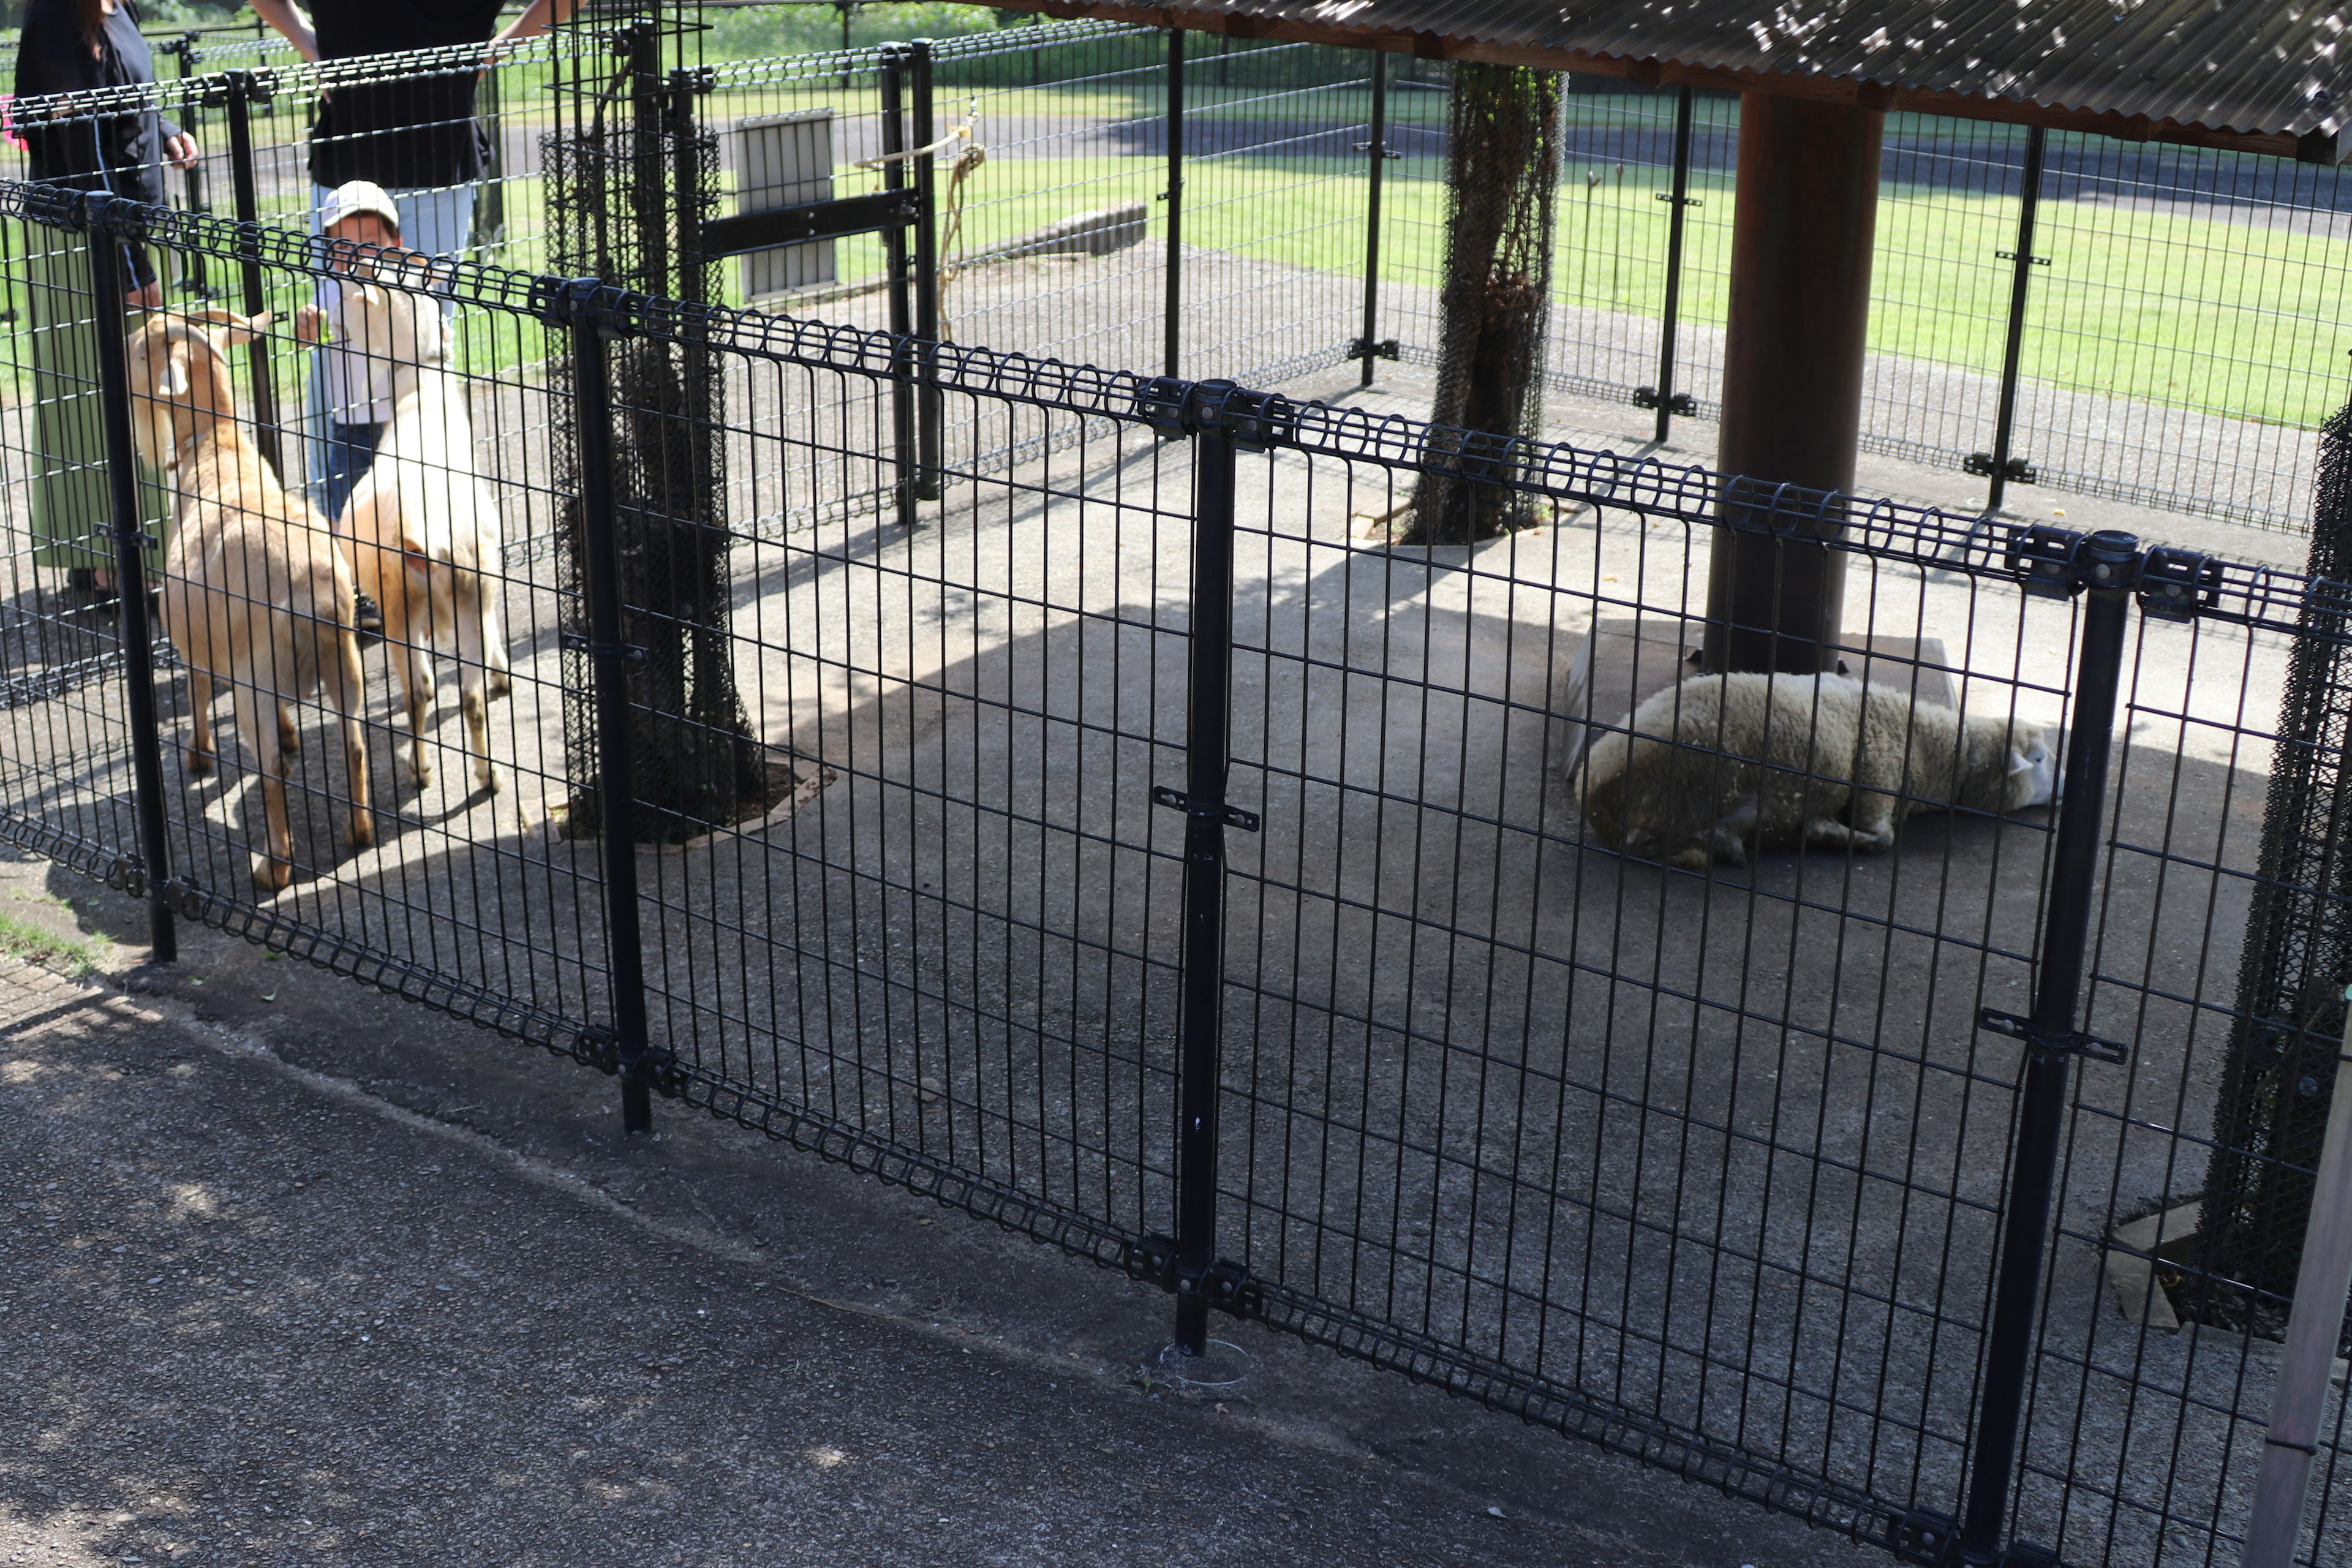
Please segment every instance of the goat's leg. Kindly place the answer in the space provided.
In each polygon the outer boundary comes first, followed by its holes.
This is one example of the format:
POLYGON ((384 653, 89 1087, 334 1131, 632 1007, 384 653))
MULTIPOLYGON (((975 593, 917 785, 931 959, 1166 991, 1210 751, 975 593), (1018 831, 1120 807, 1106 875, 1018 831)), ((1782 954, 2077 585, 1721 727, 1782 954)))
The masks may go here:
MULTIPOLYGON (((394 663, 400 669, 411 736, 411 774, 419 790, 428 787, 433 780, 433 768, 429 754, 426 730, 427 717, 432 707, 436 677, 430 652, 420 641, 404 647, 394 663)), ((408 630, 413 635, 419 629, 412 624, 408 630)))
POLYGON ((214 686, 211 674, 203 668, 191 666, 189 672, 189 706, 190 731, 184 757, 185 770, 191 777, 203 777, 213 773, 215 758, 211 722, 214 686))
POLYGON ((456 627, 462 710, 474 758, 474 777, 478 787, 495 794, 501 782, 489 751, 485 689, 486 623, 489 620, 478 575, 460 572, 456 580, 456 627))
POLYGON ((364 681, 355 632, 350 626, 339 625, 326 630, 334 643, 321 661, 323 683, 341 720, 350 794, 347 843, 355 849, 367 847, 374 842, 368 761, 363 725, 364 681))
POLYGON ((300 748, 299 735, 292 703, 281 700, 276 707, 280 747, 283 752, 289 754, 298 753, 300 748))
POLYGON ((257 888, 265 892, 278 892, 289 885, 292 875, 290 830, 288 825, 284 770, 286 761, 279 748, 272 697, 241 681, 232 688, 237 732, 252 745, 257 758, 264 805, 267 853, 252 856, 252 873, 257 888))

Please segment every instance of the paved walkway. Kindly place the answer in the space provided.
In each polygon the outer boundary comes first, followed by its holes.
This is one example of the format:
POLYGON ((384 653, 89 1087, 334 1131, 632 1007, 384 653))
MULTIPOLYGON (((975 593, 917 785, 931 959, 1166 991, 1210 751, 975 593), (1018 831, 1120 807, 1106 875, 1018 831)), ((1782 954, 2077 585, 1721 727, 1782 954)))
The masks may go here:
POLYGON ((1160 1298, 753 1138, 666 1110, 661 1142, 619 1144, 609 1082, 207 932, 190 932, 176 973, 131 970, 123 903, 37 863, 0 863, 7 908, 96 941, 100 973, 86 984, 0 958, 0 1562, 362 1564, 1143 1563, 1856 1564, 1884 1558, 1320 1352, 1235 1328, 1259 1362, 1245 1389, 1221 1401, 1154 1387, 1137 1373, 1166 1319, 1160 1298))

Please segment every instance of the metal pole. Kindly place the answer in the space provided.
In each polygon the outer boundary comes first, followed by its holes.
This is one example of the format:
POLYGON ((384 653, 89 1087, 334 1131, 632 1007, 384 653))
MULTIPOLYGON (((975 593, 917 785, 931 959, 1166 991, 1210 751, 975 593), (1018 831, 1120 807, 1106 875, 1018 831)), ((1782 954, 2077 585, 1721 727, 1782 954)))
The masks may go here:
POLYGON ((116 580, 132 758, 134 791, 152 961, 168 963, 176 960, 176 926, 167 894, 171 875, 159 726, 153 689, 152 631, 149 623, 145 553, 147 539, 139 506, 137 458, 131 423, 123 316, 130 279, 121 239, 93 220, 86 234, 94 292, 100 379, 117 564, 116 580))
MULTIPOLYGON (((212 298, 206 273, 206 258, 201 251, 192 249, 181 252, 183 273, 180 291, 199 300, 212 298)), ((210 213, 205 197, 202 159, 192 162, 184 173, 184 189, 186 210, 196 213, 210 213)), ((172 47, 179 58, 179 76, 184 81, 194 76, 201 58, 200 33, 191 30, 172 47)), ((189 133, 195 134, 201 127, 198 106, 193 97, 183 95, 189 133)))
POLYGON ((1167 187, 1164 196, 1168 207, 1165 270, 1164 339, 1164 375, 1179 376, 1181 299, 1181 246, 1184 86, 1184 32, 1178 28, 1170 32, 1167 97, 1167 187))
POLYGON ((616 542, 606 323, 593 305, 604 287, 592 278, 569 284, 569 321, 581 477, 582 555, 589 619, 589 647, 595 684, 597 785, 611 996, 618 1048, 625 1131, 636 1134, 650 1130, 650 1090, 643 1065, 649 1037, 639 919, 632 757, 632 729, 616 542))
POLYGON ((1359 345, 1362 358, 1360 385, 1368 388, 1373 384, 1376 357, 1379 258, 1384 164, 1391 155, 1386 145, 1386 57, 1384 51, 1372 51, 1370 130, 1367 151, 1370 162, 1367 214, 1367 237, 1361 337, 1359 345))
POLYGON ((2017 241, 2013 258, 2012 287, 1995 438, 1991 456, 1987 511, 1997 511, 2002 504, 2010 472, 2015 405, 2031 272, 2035 261, 2032 248, 2043 165, 2046 131, 2041 126, 2028 127, 2017 241))
MULTIPOLYGON (((226 73, 226 110, 229 134, 236 218, 241 226, 258 225, 257 178, 248 106, 269 100, 269 89, 252 71, 226 73)), ((266 331, 254 331, 247 344, 257 447, 281 479, 285 471, 271 365, 270 337, 266 331)), ((242 247, 243 312, 251 318, 267 310, 266 284, 257 249, 249 242, 242 247)), ((248 226, 248 237, 257 230, 248 226)))
POLYGON ((1961 1563, 1995 1565, 2016 1464, 2020 1420, 2034 1353, 2033 1321, 2038 1310, 2072 1057, 2092 1043, 2075 1030, 2093 905, 2112 736, 2138 541, 2128 533, 2100 531, 2079 542, 2074 559, 2076 582, 2087 587, 2061 802, 2049 875, 2047 907, 2036 960, 2032 1011, 2021 1030, 2027 1042, 1991 1320, 1960 1542, 1961 1563))
MULTIPOLYGON (((908 342, 912 325, 909 284, 909 255, 905 228, 895 221, 882 231, 886 258, 889 331, 898 341, 898 372, 890 384, 897 520, 901 526, 914 527, 920 484, 916 409, 912 395, 913 368, 908 342)), ((883 52, 880 79, 883 182, 886 190, 896 192, 907 189, 906 142, 904 76, 906 55, 903 46, 889 46, 883 52)))
POLYGON ((1678 92, 1674 158, 1669 202, 1670 223, 1657 391, 1655 440, 1663 446, 1668 439, 1677 400, 1675 385, 1675 364, 1686 211, 1691 203, 1687 195, 1694 116, 1694 90, 1685 84, 1678 92))
POLYGON ((918 38, 909 45, 908 55, 911 87, 912 146, 919 151, 911 162, 919 214, 915 226, 914 335, 920 341, 919 382, 917 391, 919 466, 916 492, 918 499, 935 501, 940 495, 942 398, 937 381, 940 327, 940 289, 936 222, 936 160, 929 150, 936 138, 931 42, 918 38))
MULTIPOLYGON (((1178 1195, 1176 1347, 1190 1356, 1206 1352, 1207 1300, 1202 1288, 1216 1257, 1216 1178, 1223 974, 1224 792, 1228 766, 1232 644, 1235 458, 1231 433, 1212 423, 1200 427, 1195 437, 1195 498, 1188 657, 1187 763, 1177 1185, 1178 1195)), ((1230 392, 1231 383, 1205 383, 1199 394, 1230 392)))
MULTIPOLYGON (((2242 1568, 2288 1568, 2295 1553, 2336 1351, 2352 1289, 2352 1093, 2333 1095, 2284 1349, 2281 1354, 2263 1462, 2258 1472, 2242 1568)), ((2352 1082, 2342 1071, 2347 1053, 2339 1047, 2338 1082, 2352 1082)))

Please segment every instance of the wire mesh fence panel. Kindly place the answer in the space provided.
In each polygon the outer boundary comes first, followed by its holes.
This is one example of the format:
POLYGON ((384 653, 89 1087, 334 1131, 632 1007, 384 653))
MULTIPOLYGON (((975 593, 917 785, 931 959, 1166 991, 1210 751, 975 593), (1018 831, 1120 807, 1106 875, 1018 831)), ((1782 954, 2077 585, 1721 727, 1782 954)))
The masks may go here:
MULTIPOLYGON (((137 858, 129 733, 124 716, 121 634, 110 586, 117 558, 94 346, 98 324, 82 238, 7 218, 1 262, 10 329, 0 341, 10 394, 0 406, 0 519, 5 519, 5 598, 0 600, 0 710, 5 711, 0 758, 5 782, 0 836, 95 876, 121 881, 122 861, 137 858)), ((158 511, 161 499, 150 484, 142 498, 158 511)))
MULTIPOLYGON (((1768 733, 1775 715, 1801 730, 1859 692, 1813 701, 1811 679, 1778 677, 1794 701, 1735 721, 1691 672, 1702 606, 1690 598, 1708 519, 1625 497, 1560 507, 1551 524, 1475 547, 1381 551, 1350 538, 1349 517, 1382 511, 1405 477, 1384 468, 1278 454, 1259 465, 1243 509, 1234 797, 1265 825, 1234 847, 1226 1040, 1228 1247, 1265 1286, 1274 1319, 1833 1527, 1885 1540, 1912 1506, 1948 1507, 1962 1481, 2011 1123, 2016 1053, 1975 1029, 1978 1006, 2020 995, 2030 971, 2048 830, 2042 814, 1940 808, 1971 797, 1948 749, 1963 731, 2046 743, 2063 715, 2072 611, 1984 579, 1858 553, 1850 563, 1847 667, 1907 713, 1891 782, 1908 815, 1884 854, 1831 846, 1864 824, 1859 806, 1820 805, 1777 829, 1780 850, 1736 865, 1741 829, 1708 831, 1740 790, 1692 805, 1693 845, 1664 836, 1623 857, 1575 777, 1585 750, 1631 728, 1764 758, 1813 742, 1768 733)), ((1706 795, 1711 781, 1653 754, 1645 787, 1706 795)), ((1802 793, 1807 780, 1766 770, 1750 791, 1802 793)))
MULTIPOLYGON (((185 913, 510 1033, 595 1059, 607 1003, 594 865, 565 838, 570 787, 562 763, 556 595, 549 578, 507 568, 501 533, 562 511, 568 499, 547 489, 550 389, 531 376, 466 367, 452 347, 465 342, 503 366, 541 359, 541 321, 457 282, 457 271, 412 256, 404 265, 290 234, 247 251, 230 225, 197 219, 152 236, 166 248, 262 266, 276 290, 313 295, 352 422, 332 426, 336 439, 373 458, 336 493, 302 485, 310 437, 253 418, 257 346, 299 361, 308 338, 226 311, 128 317, 131 415, 150 531, 152 603, 173 654, 160 688, 173 899, 185 913), (382 607, 382 641, 358 637, 359 594, 382 607)), ((93 503, 60 483, 108 460, 103 446, 68 468, 44 462, 44 447, 100 442, 90 393, 11 412, 10 495, 54 498, 18 522, 28 605, 83 601, 96 560, 64 533, 93 503)), ((92 311, 84 235, 9 220, 49 258, 52 307, 92 311)), ((76 766, 85 803, 44 806, 69 826, 92 811, 121 816, 101 729, 76 766)), ((85 371, 35 341, 40 374, 76 387, 85 371)), ((74 353, 95 355, 96 330, 74 331, 74 353)), ((69 755, 43 737, 24 756, 69 755)), ((46 700, 76 710, 71 687, 46 700)))
POLYGON ((2043 209, 2048 268, 2036 268, 2021 400, 2021 438, 2047 485, 2302 532, 2310 518, 2318 426, 2341 398, 2343 365, 2337 306, 2352 256, 2343 209, 2352 193, 2341 170, 2252 155, 2053 134, 2043 209))
POLYGON ((1179 357, 1171 373, 1269 386, 1345 362, 1349 345, 1360 335, 1365 245, 1366 143, 1371 114, 1364 55, 1307 45, 1254 44, 1222 36, 1196 41, 1185 65, 1184 170, 1179 357))
MULTIPOLYGON (((2332 779, 2344 766, 2341 690, 2319 691, 2330 721, 2319 734, 2280 732, 2294 643, 2341 645, 2341 595, 2294 628, 2301 592, 2268 626, 2145 620, 2136 639, 2102 900, 2090 1031, 2131 1045, 2128 1065, 2085 1064, 2070 1133, 2069 1173, 2053 1258, 2051 1308, 2041 1342, 2021 1510, 2067 1560, 2182 1564, 2239 1562, 2263 1453, 2291 1284, 2207 1273, 2204 1245, 2231 1215, 2208 1216, 2217 1150, 2250 1136, 2229 1129, 2226 1086, 2236 1070, 2279 1078, 2278 1098, 2324 1119, 2330 1085, 2309 1075, 2287 1039, 2305 1020, 2246 1014, 2248 975, 2297 967, 2284 943, 2305 937, 2305 1006, 2340 1019, 2343 976, 2327 968, 2324 938, 2252 920, 2261 899, 2328 907, 2338 900, 2331 850, 2316 864, 2275 860, 2268 843, 2283 805, 2273 781, 2284 763, 2332 779)), ((2325 1417, 2300 1562, 2340 1562, 2352 1548, 2352 1519, 2340 1488, 2348 1437, 2338 1408, 2325 1417)), ((2290 1280, 2298 1237, 2266 1237, 2287 1251, 2290 1280)))
POLYGON ((1997 423, 2027 134, 2021 128, 1927 116, 1890 115, 1885 132, 1862 426, 1864 448, 1939 467, 1959 467, 1972 452, 1990 452, 1997 423))
MULTIPOLYGON (((1073 402, 1067 380, 1008 397, 951 374, 944 499, 907 531, 891 513, 844 516, 827 499, 892 487, 890 345, 748 318, 716 331, 717 353, 731 363, 723 437, 757 516, 795 522, 737 533, 730 658, 763 777, 732 813, 641 861, 653 1035, 671 1050, 689 1100, 887 1174, 1115 1266, 1170 1223, 1177 823, 1151 799, 1181 742, 1190 448, 1162 446, 1136 419, 1132 378, 1099 378, 1098 394, 1073 402)), ((659 619, 660 605, 629 605, 634 626, 659 619)))

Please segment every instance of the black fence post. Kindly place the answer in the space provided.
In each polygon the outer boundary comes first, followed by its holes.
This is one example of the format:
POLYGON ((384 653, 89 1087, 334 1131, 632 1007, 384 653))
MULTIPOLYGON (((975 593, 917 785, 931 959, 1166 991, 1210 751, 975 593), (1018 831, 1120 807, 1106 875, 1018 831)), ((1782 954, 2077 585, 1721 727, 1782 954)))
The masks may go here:
POLYGON ((916 491, 919 500, 937 500, 941 493, 942 398, 937 383, 940 303, 936 216, 936 160, 931 149, 936 137, 932 43, 925 38, 909 43, 907 55, 911 99, 912 182, 918 206, 914 247, 914 335, 921 342, 917 394, 919 467, 916 491))
POLYGON ((1174 378, 1181 374, 1182 179, 1184 143, 1185 55, 1184 32, 1180 28, 1171 30, 1169 40, 1166 140, 1167 187, 1162 197, 1167 205, 1164 320, 1164 375, 1174 378))
POLYGON ((176 929, 169 897, 171 879, 162 760, 162 743, 153 688, 153 631, 150 623, 145 554, 148 540, 140 511, 137 456, 132 433, 124 324, 125 297, 131 283, 121 237, 107 226, 103 207, 93 200, 85 234, 93 283, 98 362, 116 555, 116 584, 143 881, 149 913, 151 956, 157 963, 176 960, 176 929))
MULTIPOLYGON (((895 221, 882 231, 886 258, 888 327, 898 342, 896 372, 890 388, 897 518, 901 526, 914 527, 920 484, 917 410, 913 400, 915 363, 908 342, 912 329, 908 249, 905 227, 895 221)), ((880 129, 884 188, 894 193, 907 190, 905 102, 908 58, 905 45, 890 45, 882 50, 880 74, 881 121, 880 129)))
MULTIPOLYGON (((1187 752, 1180 1035, 1175 1345, 1184 1355, 1202 1356, 1207 1348, 1208 1283, 1216 1262, 1216 1202, 1223 972, 1224 836, 1229 819, 1223 796, 1229 763, 1236 449, 1232 434, 1216 416, 1218 409, 1196 426, 1192 578, 1188 637, 1187 752)), ((1210 382, 1193 390, 1200 407, 1233 391, 1232 383, 1210 382)))
POLYGON ((1967 465, 1990 478, 1986 511, 1999 511, 2009 482, 2032 483, 2032 469, 2011 456, 2016 400, 2032 268, 2048 260, 2035 256, 2032 249, 2043 167, 2046 133, 2042 126, 2028 127, 2017 241, 2014 251, 1997 253, 1997 257, 2012 261, 2012 284, 1993 451, 1967 465))
POLYGON ((1668 440, 1674 416, 1696 414, 1696 402, 1688 394, 1675 392, 1675 378, 1679 303, 1686 214, 1695 202, 1687 195, 1693 139, 1694 91, 1685 85, 1678 91, 1674 153, 1670 190, 1657 198, 1669 203, 1669 229, 1658 376, 1656 387, 1637 389, 1636 405, 1654 405, 1656 413, 1654 438, 1661 446, 1668 440))
POLYGON ((649 1036, 637 884, 631 716, 619 574, 607 338, 620 330, 604 304, 607 287, 590 278, 567 284, 562 306, 570 338, 580 470, 581 555, 589 623, 589 648, 595 686, 597 788, 610 983, 625 1132, 650 1131, 649 1036))
MULTIPOLYGON (((268 102, 273 93, 268 81, 257 73, 240 69, 224 74, 224 101, 229 137, 236 217, 239 225, 258 226, 257 188, 249 112, 252 104, 268 102)), ((255 331, 247 344, 252 382, 253 414, 259 449, 282 480, 286 471, 271 365, 270 336, 265 331, 255 331)), ((243 313, 256 317, 267 309, 266 283, 253 229, 249 228, 242 250, 243 313)))
MULTIPOLYGON (((199 250, 181 252, 182 275, 179 285, 182 293, 199 300, 214 298, 208 280, 206 257, 199 250)), ((184 201, 187 211, 207 215, 210 210, 205 192, 202 158, 191 162, 184 173, 184 201)), ((169 47, 178 56, 180 78, 184 82, 194 76, 202 57, 201 34, 191 29, 169 47)), ((187 118, 184 129, 202 142, 199 106, 192 96, 184 96, 182 112, 187 118)))
POLYGON ((1992 1032, 2023 1039, 2027 1047, 1979 1410, 1959 1546, 1962 1563, 1989 1566, 2002 1561, 2000 1542, 2017 1462, 2020 1422, 2035 1350, 2033 1323, 2038 1311, 2072 1058, 2078 1054, 2119 1061, 2119 1051, 2077 1030, 2130 595, 2140 562, 2138 541, 2130 534, 2103 531, 2080 540, 2056 530, 2021 531, 2011 558, 2055 569, 2063 552, 2063 575, 2042 576, 2044 593, 2086 589, 2063 786, 2029 1018, 1986 1011, 1979 1023, 1992 1032))
POLYGON ((1387 146, 1386 110, 1387 106, 1386 52, 1374 49, 1371 58, 1370 139, 1365 147, 1369 158, 1366 248, 1361 333, 1354 350, 1361 358, 1360 386, 1372 386, 1378 351, 1377 313, 1381 205, 1385 163, 1394 156, 1387 146))

